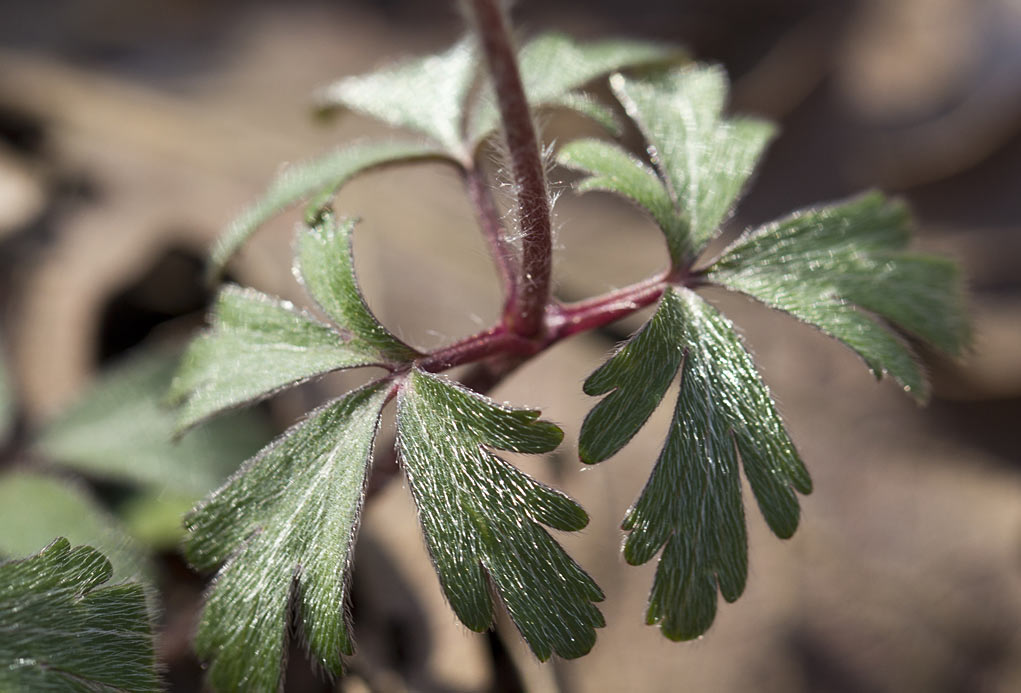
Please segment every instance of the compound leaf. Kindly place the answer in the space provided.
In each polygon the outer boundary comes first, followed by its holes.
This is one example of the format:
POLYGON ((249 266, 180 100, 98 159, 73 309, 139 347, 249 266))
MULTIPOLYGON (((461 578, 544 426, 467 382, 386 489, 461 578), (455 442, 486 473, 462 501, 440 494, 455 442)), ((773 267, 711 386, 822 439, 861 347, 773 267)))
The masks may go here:
POLYGON ((170 390, 171 401, 182 403, 178 420, 179 429, 184 430, 221 411, 267 397, 284 388, 330 371, 382 363, 382 357, 359 341, 345 341, 345 336, 291 305, 254 290, 228 285, 220 293, 211 316, 212 327, 189 345, 170 390))
POLYGON ((394 362, 410 361, 421 355, 399 340, 383 327, 368 308, 357 283, 352 252, 352 236, 355 220, 335 220, 330 212, 322 214, 313 227, 302 232, 298 238, 295 274, 300 277, 309 294, 333 321, 352 335, 349 345, 360 344, 367 351, 380 354, 384 359, 394 362))
MULTIPOLYGON (((674 70, 655 79, 633 80, 616 73, 610 80, 611 87, 646 139, 650 156, 659 171, 673 204, 675 221, 663 227, 674 266, 688 265, 718 231, 719 226, 730 211, 766 145, 774 134, 774 127, 767 122, 751 119, 724 119, 721 115, 728 87, 725 72, 718 66, 697 65, 674 70)), ((655 218, 660 219, 659 210, 650 210, 655 218)))
POLYGON ((317 100, 323 108, 343 107, 369 115, 393 126, 424 133, 458 160, 466 159, 462 133, 465 103, 479 64, 479 57, 473 40, 466 38, 458 42, 442 54, 412 59, 370 74, 346 77, 322 89, 317 100))
POLYGON ((681 385, 669 433, 649 481, 635 505, 629 511, 622 526, 629 531, 624 557, 632 564, 643 564, 663 548, 646 614, 649 624, 660 623, 663 633, 671 639, 693 639, 707 630, 715 617, 717 588, 729 602, 740 597, 747 574, 747 543, 738 467, 739 456, 759 506, 772 530, 780 537, 791 537, 798 523, 799 508, 795 492, 810 493, 811 481, 786 432, 771 397, 729 321, 690 290, 672 287, 664 293, 654 318, 585 383, 589 394, 611 393, 588 416, 581 432, 581 446, 595 462, 616 452, 644 423, 680 367, 681 385), (606 437, 599 426, 621 429, 606 437))
POLYGON ((442 157, 445 153, 433 144, 424 141, 369 141, 351 144, 321 157, 287 167, 276 177, 262 197, 239 214, 220 235, 211 253, 209 273, 212 279, 218 277, 229 260, 260 226, 281 210, 308 198, 315 197, 319 207, 347 181, 360 173, 387 164, 442 157))
POLYGON ((487 574, 492 580, 513 621, 538 658, 545 660, 554 652, 563 657, 577 657, 589 652, 595 641, 595 628, 604 626, 603 617, 593 603, 604 597, 593 581, 540 525, 576 532, 587 524, 587 514, 565 495, 534 480, 492 453, 490 449, 527 453, 549 452, 561 442, 563 432, 551 423, 537 420, 539 412, 505 407, 439 377, 413 369, 398 398, 398 448, 421 519, 426 540, 445 593, 459 619, 475 632, 490 627, 493 616, 487 574))
POLYGON ((124 530, 110 513, 97 502, 83 486, 64 479, 23 471, 12 471, 0 476, 0 539, 0 556, 10 558, 35 553, 61 535, 76 544, 87 544, 100 550, 109 560, 117 580, 150 578, 150 566, 140 546, 124 530))
POLYGON ((124 692, 159 691, 161 687, 156 673, 152 628, 143 587, 137 583, 103 586, 111 577, 112 569, 109 561, 93 548, 82 546, 72 549, 67 539, 58 539, 41 552, 29 558, 0 564, 0 689, 7 691, 33 691, 124 692))
MULTIPOLYGON (((245 459, 259 449, 269 438, 264 421, 250 412, 240 412, 211 423, 174 441, 175 415, 162 401, 180 360, 175 354, 153 352, 138 354, 104 372, 80 399, 43 429, 34 444, 35 450, 44 458, 102 480, 148 487, 159 493, 176 493, 196 500, 217 486, 245 459)), ((64 534, 76 542, 75 536, 64 534)))
POLYGON ((730 245, 708 272, 709 279, 797 317, 849 345, 878 377, 887 372, 921 402, 929 395, 925 377, 907 344, 872 316, 878 316, 950 353, 958 353, 967 342, 968 332, 958 274, 952 261, 905 252, 909 220, 905 207, 875 192, 837 205, 801 211, 748 233, 730 245))
MULTIPOLYGON (((527 43, 519 52, 519 69, 526 97, 533 107, 559 106, 571 108, 589 117, 596 115, 596 119, 605 121, 607 111, 597 113, 568 94, 597 78, 619 70, 663 65, 685 59, 686 53, 673 46, 653 42, 629 40, 604 40, 579 44, 569 37, 561 34, 552 33, 540 36, 527 43)), ((488 82, 484 87, 470 119, 470 140, 475 147, 498 127, 499 117, 496 107, 496 98, 488 82)))
POLYGON ((294 604, 298 627, 314 663, 333 675, 342 672, 341 654, 351 654, 352 644, 345 618, 346 579, 380 412, 388 396, 386 384, 363 387, 316 410, 310 417, 264 449, 185 520, 190 534, 185 546, 188 558, 200 571, 221 567, 203 613, 196 640, 197 651, 212 662, 208 675, 214 687, 221 690, 278 691, 287 649, 290 610, 294 604))

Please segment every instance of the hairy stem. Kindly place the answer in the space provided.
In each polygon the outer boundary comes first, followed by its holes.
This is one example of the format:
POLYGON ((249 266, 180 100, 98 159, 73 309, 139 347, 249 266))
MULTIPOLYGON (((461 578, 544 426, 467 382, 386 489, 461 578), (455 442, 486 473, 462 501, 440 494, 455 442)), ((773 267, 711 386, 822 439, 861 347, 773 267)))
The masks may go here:
POLYGON ((505 315, 515 309, 517 298, 517 260, 512 246, 506 237, 505 230, 498 211, 494 203, 484 176, 477 166, 464 169, 465 185, 480 226, 489 247, 490 253, 500 275, 505 300, 504 311, 505 315))
POLYGON ((545 310, 550 296, 551 255, 552 251, 550 205, 542 159, 531 112, 524 93, 506 16, 500 0, 471 0, 468 4, 476 25, 496 93, 508 152, 517 200, 517 214, 522 234, 522 255, 513 304, 504 317, 507 326, 518 335, 531 338, 540 335, 544 327, 545 310))

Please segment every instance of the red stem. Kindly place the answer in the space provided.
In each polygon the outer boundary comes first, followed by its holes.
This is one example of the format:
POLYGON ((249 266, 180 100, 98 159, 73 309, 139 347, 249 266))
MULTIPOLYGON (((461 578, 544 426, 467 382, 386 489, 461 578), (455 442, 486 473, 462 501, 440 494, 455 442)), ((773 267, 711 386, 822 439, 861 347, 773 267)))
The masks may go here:
POLYGON ((662 295, 667 285, 667 274, 663 273, 634 284, 597 297, 569 304, 559 304, 553 307, 547 320, 548 339, 550 344, 578 333, 605 326, 657 301, 662 295))
POLYGON ((550 296, 551 256, 552 252, 550 204, 538 141, 530 109, 524 91, 505 13, 499 0, 471 0, 470 4, 492 79, 499 107, 517 198, 517 215, 522 234, 522 261, 518 279, 519 287, 510 310, 505 312, 504 321, 513 332, 524 337, 537 337, 543 329, 545 312, 550 296))

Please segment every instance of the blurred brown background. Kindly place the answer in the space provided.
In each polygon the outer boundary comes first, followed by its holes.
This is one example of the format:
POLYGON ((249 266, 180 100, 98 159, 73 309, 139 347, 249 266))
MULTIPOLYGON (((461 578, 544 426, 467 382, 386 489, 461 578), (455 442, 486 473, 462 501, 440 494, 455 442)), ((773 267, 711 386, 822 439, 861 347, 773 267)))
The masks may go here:
MULTIPOLYGON (((734 78, 734 108, 775 118, 784 128, 731 226, 736 229, 874 185, 909 198, 918 217, 918 246, 958 257, 970 279, 976 336, 973 352, 960 364, 926 353, 936 386, 932 406, 921 410, 888 383, 875 384, 853 354, 800 325, 740 300, 718 297, 745 332, 816 482, 816 492, 803 500, 804 524, 791 541, 776 540, 750 505, 751 575, 745 597, 721 608, 714 628, 698 643, 672 644, 641 622, 654 566, 632 569, 619 556, 619 520, 645 480, 663 426, 652 425, 614 460, 582 474, 571 447, 589 401, 579 383, 637 322, 569 341, 545 354, 496 391, 496 398, 538 406, 569 433, 560 458, 516 462, 575 496, 594 517, 588 530, 563 542, 606 590, 607 626, 591 656, 539 667, 512 637, 472 635, 445 608, 404 487, 395 482, 369 506, 358 551, 353 609, 360 650, 338 690, 729 691, 1021 691, 1021 3, 1016 0, 726 0, 518 1, 514 15, 522 36, 556 28, 584 38, 620 35, 680 41, 701 59, 723 61, 734 78)), ((67 403, 102 365, 143 341, 183 335, 197 325, 209 295, 200 282, 204 249, 227 220, 259 192, 280 165, 383 128, 354 115, 325 126, 309 118, 308 93, 337 76, 369 70, 392 58, 439 50, 458 36, 462 25, 454 1, 246 2, 238 0, 4 0, 0 5, 0 322, 30 426, 67 403)), ((498 315, 498 289, 456 178, 440 167, 417 166, 364 176, 344 190, 338 209, 364 218, 358 241, 358 265, 370 302, 385 322, 418 346, 432 347, 479 328, 498 315)), ((614 198, 564 194, 558 204, 558 293, 576 299, 640 278, 663 262, 661 241, 648 221, 614 198)), ((196 690, 200 673, 186 646, 202 581, 178 568, 162 577, 168 600, 160 646, 173 690, 196 690)), ((234 278, 300 301, 288 267, 292 215, 263 232, 233 267, 234 278)), ((552 116, 543 122, 549 138, 594 132, 591 124, 552 116)), ((310 676, 296 649, 288 689, 331 690, 310 676)), ((281 428, 317 394, 273 403, 281 428)))

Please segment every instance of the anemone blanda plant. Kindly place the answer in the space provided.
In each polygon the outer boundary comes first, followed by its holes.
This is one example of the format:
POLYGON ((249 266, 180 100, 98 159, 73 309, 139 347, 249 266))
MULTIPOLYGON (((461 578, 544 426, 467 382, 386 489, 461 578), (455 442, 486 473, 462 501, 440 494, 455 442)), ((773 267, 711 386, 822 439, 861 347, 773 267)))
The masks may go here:
POLYGON ((600 463, 618 453, 647 420, 676 378, 681 383, 661 452, 643 491, 624 519, 626 561, 638 565, 660 555, 645 618, 672 640, 694 639, 711 626, 719 598, 737 600, 747 578, 747 540, 740 482, 741 468, 773 533, 789 538, 799 523, 798 493, 810 493, 811 481, 772 399, 732 323, 699 295, 709 286, 736 291, 816 327, 856 351, 876 376, 889 375, 921 403, 929 392, 908 336, 954 355, 969 338, 958 273, 951 261, 908 251, 909 218, 903 205, 876 192, 806 210, 747 231, 713 258, 706 254, 776 130, 767 121, 724 114, 728 80, 720 67, 688 62, 681 50, 632 40, 578 43, 559 35, 540 36, 515 50, 503 8, 493 0, 466 2, 471 32, 440 55, 407 61, 368 75, 343 78, 317 94, 322 107, 350 109, 375 117, 415 136, 354 143, 283 172, 226 230, 211 255, 214 278, 251 234, 278 210, 305 200, 307 207, 295 246, 295 275, 327 320, 250 288, 227 284, 219 293, 207 330, 191 344, 172 387, 183 429, 331 371, 374 366, 384 375, 318 408, 247 462, 229 481, 187 516, 186 555, 197 569, 217 572, 197 634, 197 650, 210 661, 210 681, 218 689, 275 690, 279 685, 292 615, 313 661, 334 675, 353 646, 345 615, 346 579, 383 406, 396 399, 396 448, 444 594, 460 620, 474 631, 492 626, 495 593, 537 658, 584 656, 603 624, 600 588, 546 530, 578 531, 589 521, 584 510, 564 494, 531 478, 499 457, 499 451, 541 454, 558 448, 563 432, 535 411, 494 402, 484 394, 519 365, 560 341, 655 305, 653 316, 583 383, 586 394, 600 398, 581 425, 579 456, 584 464, 600 463), (353 220, 331 209, 332 198, 345 182, 368 169, 441 160, 459 173, 502 282, 505 304, 496 325, 428 353, 403 342, 375 318, 359 290, 352 259, 353 220), (605 125, 611 137, 623 131, 614 109, 584 90, 602 79, 646 142, 645 152, 633 153, 611 139, 576 139, 560 146, 555 162, 581 174, 575 190, 620 194, 646 211, 664 233, 669 267, 639 283, 571 304, 551 297, 551 198, 534 119, 536 109, 568 108, 605 125), (501 138, 516 209, 508 219, 498 213, 479 153, 492 138, 501 138), (471 365, 460 383, 442 375, 450 368, 471 365))

